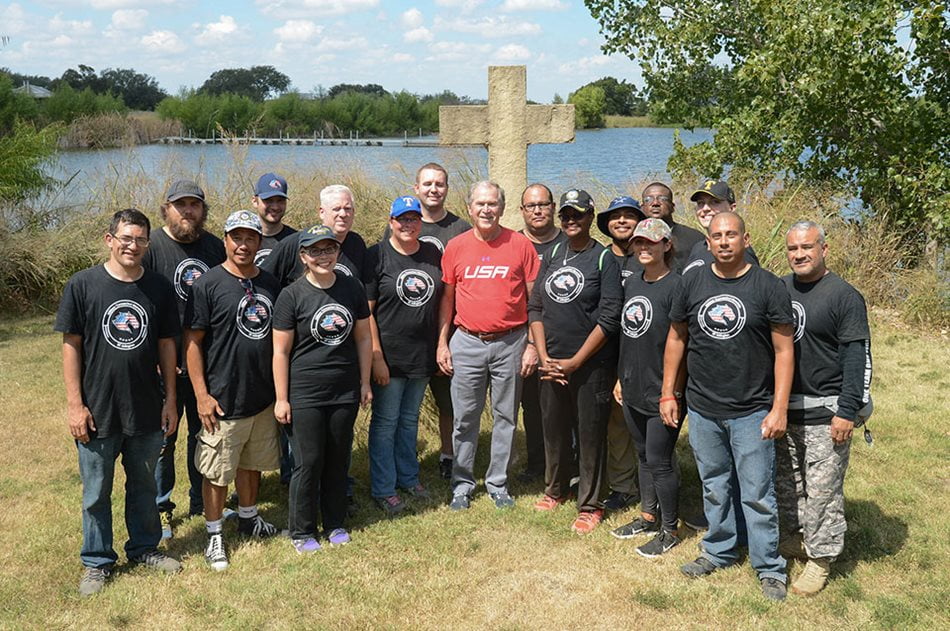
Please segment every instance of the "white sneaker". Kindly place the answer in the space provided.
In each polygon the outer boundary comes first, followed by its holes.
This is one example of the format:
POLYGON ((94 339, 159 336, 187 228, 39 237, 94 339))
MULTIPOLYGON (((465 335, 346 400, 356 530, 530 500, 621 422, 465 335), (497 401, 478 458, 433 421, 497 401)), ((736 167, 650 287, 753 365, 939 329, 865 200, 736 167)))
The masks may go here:
POLYGON ((228 568, 229 564, 224 544, 222 533, 217 533, 209 536, 208 544, 205 553, 205 558, 211 569, 215 571, 222 571, 228 568))

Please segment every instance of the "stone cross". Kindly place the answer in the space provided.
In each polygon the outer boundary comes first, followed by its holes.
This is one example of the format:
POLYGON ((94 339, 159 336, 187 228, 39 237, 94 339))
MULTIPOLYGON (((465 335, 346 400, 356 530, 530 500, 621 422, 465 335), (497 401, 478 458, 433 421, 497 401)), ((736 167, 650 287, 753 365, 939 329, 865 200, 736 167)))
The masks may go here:
POLYGON ((520 228, 523 224, 519 210, 521 193, 527 184, 527 145, 541 143, 560 143, 573 142, 575 135, 574 105, 527 105, 526 100, 526 66, 490 66, 488 74, 489 81, 488 104, 475 106, 440 106, 440 128, 439 137, 441 145, 476 145, 487 146, 489 153, 489 178, 502 186, 506 194, 506 210, 502 224, 512 228, 520 228))

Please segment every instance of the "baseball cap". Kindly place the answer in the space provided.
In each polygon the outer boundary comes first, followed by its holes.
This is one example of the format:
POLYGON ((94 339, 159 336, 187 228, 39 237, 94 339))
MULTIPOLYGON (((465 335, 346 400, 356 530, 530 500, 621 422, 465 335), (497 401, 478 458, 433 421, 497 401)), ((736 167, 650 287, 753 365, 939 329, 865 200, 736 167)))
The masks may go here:
POLYGON ((667 224, 662 219, 654 218, 647 218, 638 223, 631 238, 641 237, 655 243, 665 240, 670 240, 672 236, 671 230, 667 224))
POLYGON ((611 214, 615 211, 620 209, 627 208, 635 210, 638 216, 638 220, 642 220, 644 217, 640 204, 637 200, 629 196, 620 196, 613 199, 610 203, 607 208, 599 212, 597 216, 597 225, 599 230, 609 237, 608 221, 611 214))
POLYGON ((262 235, 262 224, 257 214, 247 210, 240 210, 231 213, 227 218, 224 224, 224 233, 226 234, 235 229, 240 228, 246 228, 254 231, 262 235))
POLYGON ((390 216, 393 218, 398 217, 408 212, 422 213, 421 204, 417 198, 412 196, 404 196, 394 199, 391 205, 390 216))
POLYGON ((733 191, 725 180, 721 180, 707 179, 701 184, 695 192, 691 195, 690 200, 695 202, 698 195, 704 193, 709 195, 720 201, 727 201, 730 203, 735 203, 735 197, 733 191))
POLYGON ((594 210, 594 205, 591 196, 585 191, 581 189, 570 189, 561 195, 560 202, 558 207, 559 211, 565 208, 570 207, 582 212, 590 212, 594 210))
POLYGON ((325 240, 330 240, 339 243, 331 229, 321 224, 317 224, 299 233, 299 247, 303 248, 325 240))
POLYGON ((261 176, 258 180, 253 193, 261 200, 276 196, 287 198, 288 185, 286 180, 282 177, 273 173, 268 173, 261 176))
POLYGON ((187 197, 194 197, 204 202, 205 200, 205 193, 194 181, 186 180, 178 180, 171 185, 166 194, 166 201, 172 202, 187 197))

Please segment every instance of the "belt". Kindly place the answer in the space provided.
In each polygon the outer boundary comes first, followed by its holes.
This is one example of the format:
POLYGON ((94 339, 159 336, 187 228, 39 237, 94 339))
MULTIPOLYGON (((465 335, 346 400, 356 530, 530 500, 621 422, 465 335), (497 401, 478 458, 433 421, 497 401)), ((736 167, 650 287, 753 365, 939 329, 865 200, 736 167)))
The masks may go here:
POLYGON ((479 332, 470 330, 463 326, 458 325, 458 329, 469 335, 476 337, 484 342, 489 342, 494 341, 513 332, 520 330, 521 326, 511 328, 495 332, 479 332))

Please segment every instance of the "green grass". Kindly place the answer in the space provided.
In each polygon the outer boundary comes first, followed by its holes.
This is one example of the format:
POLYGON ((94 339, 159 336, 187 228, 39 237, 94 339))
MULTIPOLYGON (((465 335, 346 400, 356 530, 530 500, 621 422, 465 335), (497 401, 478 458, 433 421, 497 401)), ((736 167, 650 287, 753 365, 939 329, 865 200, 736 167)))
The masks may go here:
MULTIPOLYGON (((5 453, 0 484, 0 628, 422 628, 631 628, 653 626, 676 629, 836 629, 945 628, 950 591, 950 532, 945 515, 950 505, 948 391, 936 381, 950 363, 950 343, 945 339, 893 328, 874 317, 875 384, 874 448, 855 440, 846 487, 849 528, 845 551, 826 590, 812 600, 792 597, 784 604, 766 603, 747 563, 695 582, 680 576, 678 566, 696 556, 696 535, 662 558, 650 562, 633 553, 635 542, 614 540, 607 529, 633 517, 630 509, 584 539, 568 532, 574 513, 567 505, 549 514, 538 514, 529 507, 540 495, 540 485, 511 486, 518 503, 514 510, 499 513, 481 493, 468 513, 454 514, 443 505, 449 488, 436 474, 438 438, 429 406, 420 431, 422 477, 435 496, 401 519, 384 520, 368 498, 365 412, 359 418, 353 465, 360 508, 352 520, 354 543, 306 558, 295 555, 286 540, 247 544, 230 537, 232 567, 223 574, 212 573, 203 564, 204 529, 202 519, 181 519, 167 552, 183 560, 184 573, 171 578, 122 565, 102 595, 84 602, 75 594, 80 570, 80 489, 75 450, 65 429, 59 336, 51 332, 51 318, 4 319, 0 326, 0 453, 5 453)), ((261 507, 266 518, 286 524, 286 491, 270 473, 263 483, 261 507)), ((684 473, 684 498, 690 501, 700 493, 684 436, 678 445, 684 473)), ((124 542, 122 478, 119 473, 114 500, 117 551, 124 542)), ((524 452, 520 430, 512 471, 520 470, 524 452)), ((483 433, 479 467, 484 468, 488 435, 483 433)), ((179 459, 180 480, 186 480, 183 459, 179 459)), ((793 578, 802 566, 790 566, 793 578)), ((174 499, 184 500, 182 486, 174 499)))

